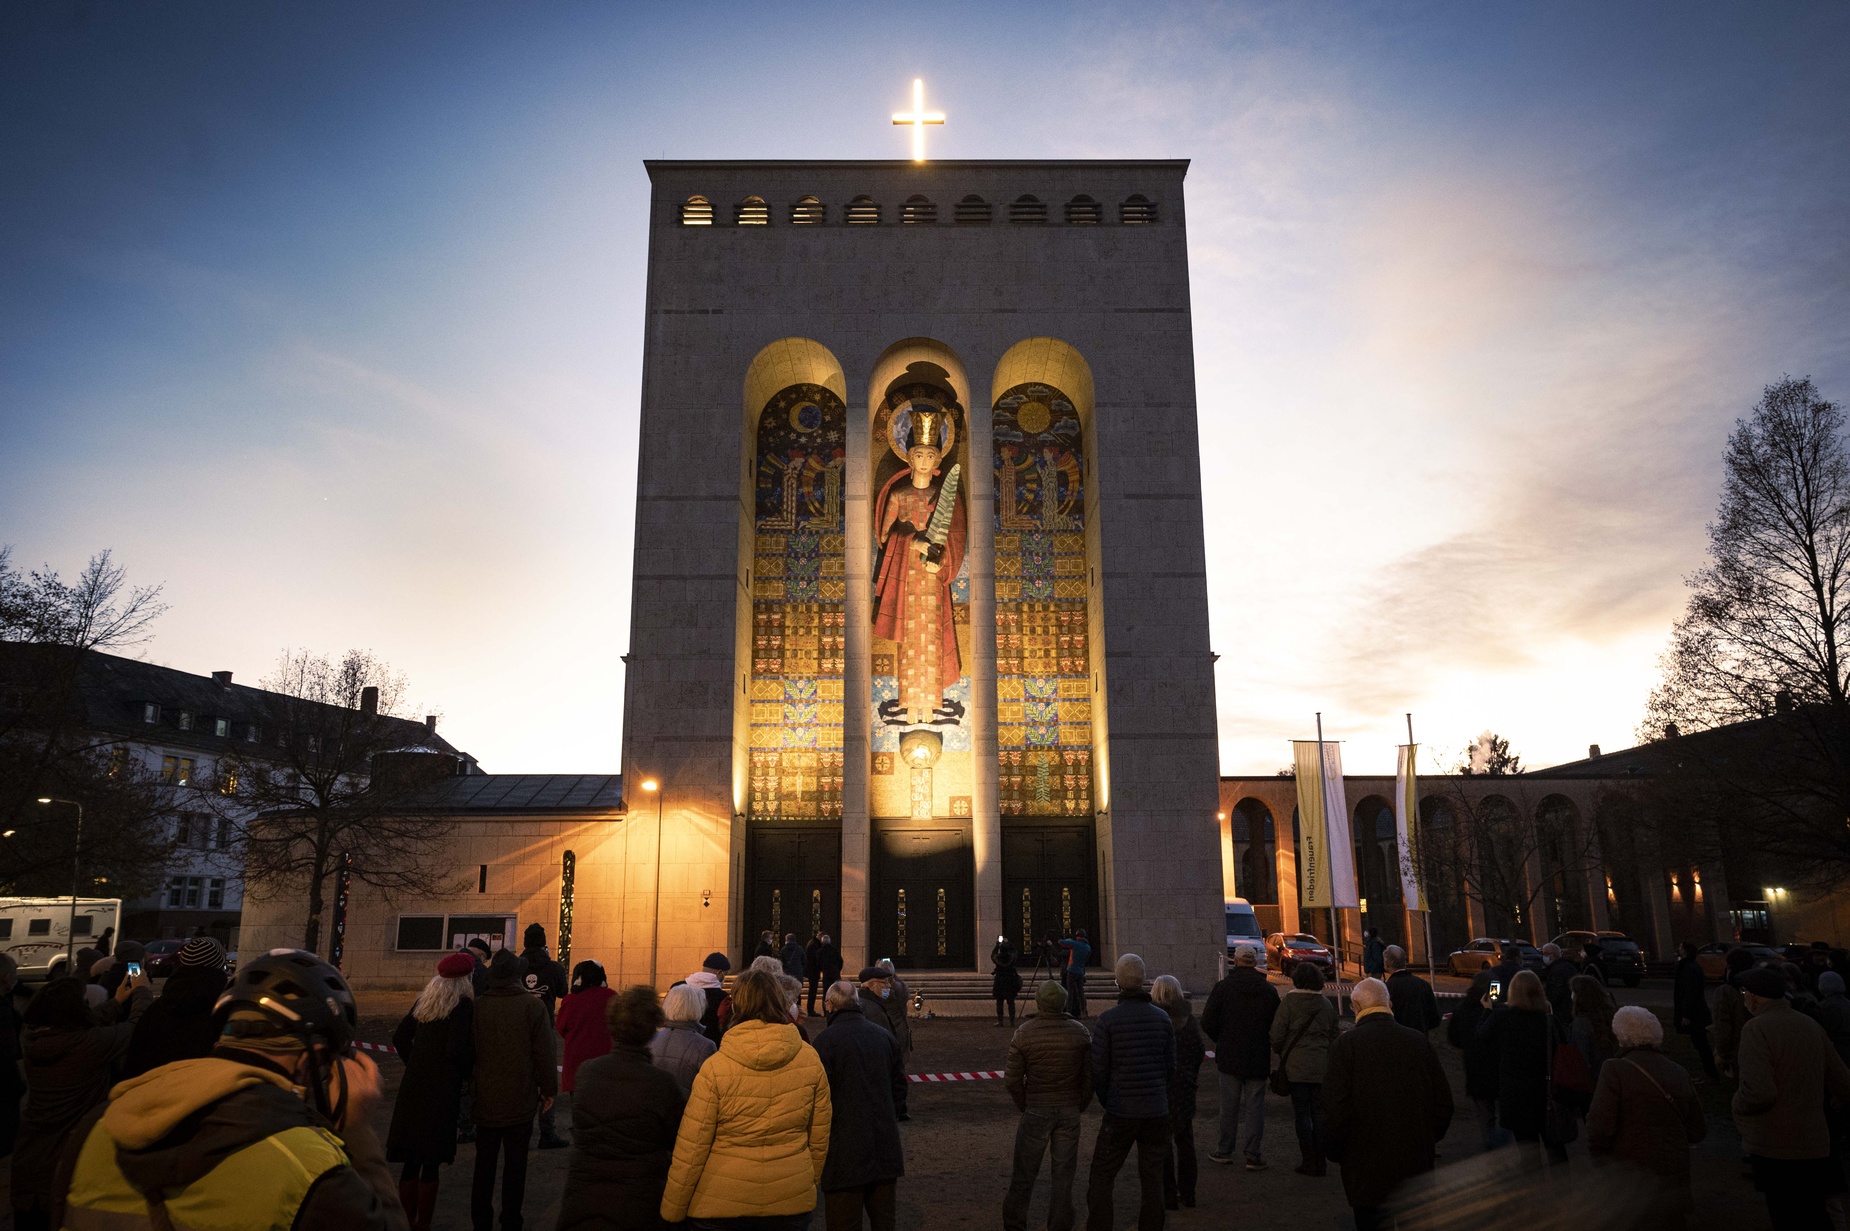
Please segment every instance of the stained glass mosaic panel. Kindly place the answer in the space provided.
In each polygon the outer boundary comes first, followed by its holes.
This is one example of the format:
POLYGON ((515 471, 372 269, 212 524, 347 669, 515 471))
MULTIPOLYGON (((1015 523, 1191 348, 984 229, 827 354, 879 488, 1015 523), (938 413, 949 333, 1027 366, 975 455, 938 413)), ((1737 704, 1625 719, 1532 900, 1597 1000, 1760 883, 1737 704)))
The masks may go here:
POLYGON ((1000 812, 1004 815, 1083 816, 1092 813, 1092 696, 1087 604, 1083 431, 1076 411, 1065 394, 1047 385, 1031 384, 1013 387, 997 401, 994 413, 994 458, 997 496, 995 548, 1000 812))
POLYGON ((842 480, 845 457, 845 406, 826 388, 807 384, 788 387, 770 400, 760 416, 757 436, 750 693, 750 812, 755 817, 840 818, 842 809, 843 677, 845 646, 845 550, 842 480))

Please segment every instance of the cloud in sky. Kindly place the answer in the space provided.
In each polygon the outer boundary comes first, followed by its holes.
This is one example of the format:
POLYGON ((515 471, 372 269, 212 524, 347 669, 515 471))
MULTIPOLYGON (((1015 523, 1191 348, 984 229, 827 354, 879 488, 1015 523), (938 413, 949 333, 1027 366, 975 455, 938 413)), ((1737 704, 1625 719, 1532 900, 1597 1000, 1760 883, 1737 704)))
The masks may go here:
POLYGON ((1320 709, 1357 770, 1388 769, 1406 710, 1443 752, 1495 727, 1534 765, 1628 741, 1701 542, 1728 423, 1783 371, 1850 398, 1844 329, 1850 273, 1850 87, 1837 64, 1850 18, 1833 9, 1402 6, 1390 11, 1242 5, 947 7, 904 14, 831 8, 433 5, 169 9, 102 4, 7 10, 0 24, 0 320, 0 542, 68 569, 105 544, 174 602, 149 655, 185 669, 261 676, 283 646, 369 646, 403 669, 453 737, 499 771, 615 768, 626 643, 648 157, 894 157, 905 143, 884 121, 918 74, 951 119, 931 140, 940 157, 1190 156, 1188 199, 1213 625, 1227 771, 1271 771, 1320 709))

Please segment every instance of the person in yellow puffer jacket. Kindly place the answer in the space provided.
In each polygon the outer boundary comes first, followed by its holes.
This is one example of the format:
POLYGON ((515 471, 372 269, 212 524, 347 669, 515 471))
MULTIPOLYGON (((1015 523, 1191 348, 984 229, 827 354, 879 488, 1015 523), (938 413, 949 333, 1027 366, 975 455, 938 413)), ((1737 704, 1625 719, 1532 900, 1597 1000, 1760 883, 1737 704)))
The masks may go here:
POLYGON ((732 1016, 718 1051, 706 1061, 695 1078, 679 1130, 661 1207, 662 1218, 697 1231, 720 1231, 748 1219, 763 1231, 806 1227, 827 1155, 832 1114, 828 1079, 817 1053, 798 1033, 776 975, 752 969, 739 978, 732 991, 732 1016))

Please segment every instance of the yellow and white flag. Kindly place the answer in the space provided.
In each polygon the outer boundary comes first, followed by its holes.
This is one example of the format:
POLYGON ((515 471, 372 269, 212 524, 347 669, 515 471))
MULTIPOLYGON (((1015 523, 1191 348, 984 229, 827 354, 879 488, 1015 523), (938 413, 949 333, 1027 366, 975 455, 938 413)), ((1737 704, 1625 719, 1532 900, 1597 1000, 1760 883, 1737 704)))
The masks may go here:
POLYGON ((1293 741, 1300 837, 1305 865, 1300 868, 1301 905, 1307 908, 1353 908, 1359 906, 1355 876, 1354 857, 1340 756, 1340 744, 1333 741, 1293 741))
POLYGON ((1416 761, 1418 744, 1407 744, 1398 747, 1395 806, 1403 900, 1409 910, 1426 911, 1428 907, 1422 889, 1419 871, 1419 817, 1416 761))

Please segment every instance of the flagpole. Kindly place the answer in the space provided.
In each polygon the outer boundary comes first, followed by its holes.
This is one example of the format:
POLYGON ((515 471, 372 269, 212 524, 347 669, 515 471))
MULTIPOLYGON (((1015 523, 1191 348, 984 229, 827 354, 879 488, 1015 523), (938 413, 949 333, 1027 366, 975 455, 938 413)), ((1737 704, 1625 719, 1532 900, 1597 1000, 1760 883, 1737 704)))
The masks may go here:
MULTIPOLYGON (((1436 970, 1432 939, 1430 901, 1421 913, 1423 918, 1426 952, 1428 960, 1429 983, 1436 985, 1436 970)), ((1406 716, 1410 754, 1415 743, 1411 713, 1407 712, 1406 716)), ((1420 879, 1420 870, 1415 866, 1413 873, 1417 884, 1424 884, 1420 879)), ((1417 815, 1409 819, 1409 833, 1413 833, 1412 822, 1417 820, 1417 815)), ((1417 799, 1413 805, 1417 809, 1417 799)))

